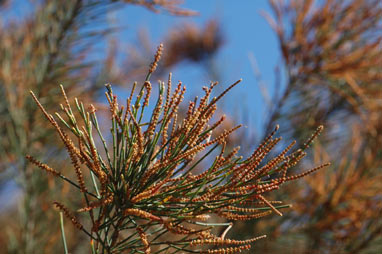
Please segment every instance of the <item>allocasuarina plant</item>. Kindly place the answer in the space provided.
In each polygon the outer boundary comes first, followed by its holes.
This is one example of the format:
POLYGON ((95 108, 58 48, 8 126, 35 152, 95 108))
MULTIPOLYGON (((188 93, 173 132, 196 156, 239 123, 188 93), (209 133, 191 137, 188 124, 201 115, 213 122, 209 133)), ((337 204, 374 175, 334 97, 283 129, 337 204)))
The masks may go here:
POLYGON ((236 220, 253 220, 275 213, 282 216, 280 209, 288 206, 279 201, 271 201, 266 198, 267 193, 277 189, 285 182, 300 178, 328 165, 324 164, 297 175, 288 175, 288 169, 295 165, 306 155, 305 151, 322 129, 321 125, 308 141, 299 149, 292 151, 294 141, 280 153, 266 163, 262 161, 282 138, 274 137, 278 127, 266 138, 248 158, 238 156, 238 148, 226 152, 227 137, 241 125, 225 131, 216 136, 213 131, 224 121, 224 116, 219 119, 213 118, 219 100, 241 80, 235 82, 217 97, 209 98, 216 83, 204 88, 204 96, 189 102, 187 112, 181 115, 178 110, 182 102, 186 88, 179 82, 172 93, 171 73, 166 83, 159 82, 159 93, 156 99, 155 106, 147 122, 143 121, 151 96, 152 85, 149 80, 156 67, 162 53, 163 46, 161 44, 145 80, 137 92, 135 82, 125 106, 121 106, 110 85, 106 85, 106 96, 110 107, 111 135, 110 142, 102 133, 97 119, 95 106, 90 105, 88 112, 81 101, 75 99, 75 108, 79 113, 74 113, 63 88, 62 91, 65 102, 61 107, 67 119, 56 113, 55 117, 47 112, 32 92, 32 96, 48 120, 57 131, 69 154, 77 177, 76 181, 68 179, 62 173, 27 155, 28 160, 42 169, 69 183, 83 195, 84 205, 75 212, 71 212, 60 202, 53 202, 75 226, 89 236, 92 253, 237 253, 250 248, 251 243, 266 236, 259 236, 246 240, 227 239, 225 235, 236 220), (87 221, 81 222, 78 218, 78 213, 87 213, 87 221), (214 234, 216 227, 225 227, 224 232, 218 236, 214 234), (227 223, 213 223, 218 216, 226 219, 227 223), (67 134, 67 130, 73 133, 72 138, 67 134), (215 154, 215 159, 209 159, 215 154))

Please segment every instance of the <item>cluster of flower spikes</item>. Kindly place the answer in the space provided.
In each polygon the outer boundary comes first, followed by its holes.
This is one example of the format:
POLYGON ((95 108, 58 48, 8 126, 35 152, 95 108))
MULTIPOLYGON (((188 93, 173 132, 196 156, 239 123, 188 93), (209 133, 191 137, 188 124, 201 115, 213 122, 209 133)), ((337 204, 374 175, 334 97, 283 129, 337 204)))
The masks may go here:
POLYGON ((281 139, 274 136, 278 126, 254 151, 247 159, 237 155, 240 148, 235 148, 231 151, 226 151, 227 137, 241 126, 240 125, 215 135, 216 129, 223 123, 225 116, 214 118, 218 101, 241 80, 234 83, 218 96, 210 98, 216 83, 211 83, 210 87, 203 87, 204 96, 189 102, 187 112, 182 115, 179 111, 186 89, 180 81, 172 93, 172 82, 170 73, 167 83, 159 82, 157 99, 147 121, 144 112, 149 109, 153 87, 149 80, 156 67, 163 49, 162 44, 158 50, 145 81, 140 90, 136 92, 137 83, 134 84, 125 106, 121 106, 110 85, 106 85, 106 97, 109 103, 111 128, 110 127, 111 146, 103 135, 97 119, 95 106, 90 105, 88 112, 81 101, 74 99, 78 113, 74 113, 63 88, 61 86, 66 105, 60 105, 68 120, 56 113, 63 127, 44 108, 32 91, 32 96, 49 121, 57 131, 69 153, 77 178, 77 183, 45 164, 27 155, 30 161, 45 171, 63 179, 79 190, 84 196, 84 207, 78 209, 76 213, 87 214, 92 227, 88 229, 62 204, 58 202, 54 203, 76 226, 91 238, 93 248, 111 253, 118 253, 128 249, 131 253, 153 253, 170 249, 196 253, 237 253, 250 248, 250 244, 264 236, 241 241, 224 238, 232 223, 214 223, 210 220, 220 216, 230 221, 258 219, 273 213, 281 215, 280 209, 288 206, 279 201, 266 200, 265 194, 279 188, 282 183, 300 178, 328 165, 324 164, 297 175, 288 176, 287 170, 294 166, 306 155, 305 151, 322 130, 322 125, 301 148, 291 152, 295 141, 267 162, 262 162, 281 139), (219 236, 212 233, 213 228, 226 225, 227 229, 219 236), (73 140, 65 131, 65 127, 75 135, 73 140), (78 115, 82 120, 82 126, 78 119, 78 115), (169 238, 168 234, 176 235, 169 238))

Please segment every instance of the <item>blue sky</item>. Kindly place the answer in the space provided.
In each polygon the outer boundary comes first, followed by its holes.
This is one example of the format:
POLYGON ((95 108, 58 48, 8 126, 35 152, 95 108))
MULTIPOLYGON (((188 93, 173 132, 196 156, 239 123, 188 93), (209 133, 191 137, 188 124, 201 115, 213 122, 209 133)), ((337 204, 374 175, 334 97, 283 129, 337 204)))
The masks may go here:
MULTIPOLYGON (((177 27, 186 22, 192 22, 201 26, 212 18, 217 18, 222 26, 226 42, 217 56, 217 64, 222 75, 221 86, 225 87, 242 77, 243 81, 225 100, 224 108, 231 113, 239 116, 238 121, 245 121, 248 127, 255 132, 261 131, 265 112, 265 102, 259 88, 250 58, 255 58, 263 80, 272 94, 272 88, 275 80, 274 69, 281 59, 276 36, 260 12, 263 11, 272 13, 266 0, 251 0, 231 1, 211 0, 207 1, 201 0, 189 0, 182 6, 186 8, 198 11, 201 15, 192 17, 176 17, 164 14, 155 14, 141 7, 133 6, 127 6, 114 13, 111 18, 121 26, 127 26, 117 35, 122 41, 131 42, 137 40, 138 29, 145 28, 154 43, 159 44, 169 28, 177 27)), ((209 78, 200 67, 190 64, 184 64, 173 70, 174 79, 183 81, 189 89, 197 86, 198 90, 209 82, 209 78)), ((198 91, 188 89, 190 95, 196 95, 198 91)))

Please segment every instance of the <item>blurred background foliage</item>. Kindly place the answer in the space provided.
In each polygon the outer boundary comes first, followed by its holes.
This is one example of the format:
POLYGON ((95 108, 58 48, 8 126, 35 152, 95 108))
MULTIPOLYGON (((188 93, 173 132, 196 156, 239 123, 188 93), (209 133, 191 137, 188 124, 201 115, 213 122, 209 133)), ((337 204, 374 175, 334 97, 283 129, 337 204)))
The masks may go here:
MULTIPOLYGON (((258 128, 255 137, 251 130, 234 135, 230 146, 241 145, 242 151, 255 146, 277 122, 281 125, 282 135, 288 139, 304 140, 320 124, 326 125, 326 130, 301 167, 310 167, 326 161, 332 161, 331 167, 285 188, 276 194, 284 200, 294 200, 292 209, 281 218, 272 218, 235 225, 229 233, 245 238, 260 234, 269 234, 270 238, 257 242, 252 250, 256 253, 377 253, 382 250, 382 62, 382 5, 380 0, 320 0, 296 0, 284 1, 268 0, 272 12, 263 14, 276 34, 281 54, 281 63, 275 71, 275 85, 263 84, 260 74, 255 67, 254 74, 265 98, 269 103, 263 126, 258 128)), ((110 22, 109 15, 120 8, 129 8, 134 5, 162 15, 188 16, 198 14, 203 16, 203 10, 186 10, 180 2, 175 0, 151 1, 42 0, 38 1, 0 1, 0 192, 1 196, 0 221, 5 226, 0 233, 0 253, 51 253, 62 252, 58 215, 52 208, 51 202, 63 196, 74 206, 79 202, 68 187, 46 177, 25 162, 26 152, 64 171, 68 167, 66 155, 59 144, 54 143, 53 132, 47 132, 29 95, 29 90, 33 90, 47 108, 53 111, 61 104, 58 84, 63 84, 70 98, 80 96, 85 101, 100 101, 104 83, 110 82, 122 92, 129 81, 142 79, 153 56, 157 43, 143 27, 136 36, 136 41, 122 41, 115 35, 126 30, 125 24, 110 22), (15 16, 16 2, 25 4, 27 11, 21 16, 15 16), (99 44, 106 48, 106 53, 99 54, 99 44)), ((216 16, 200 26, 188 21, 168 28, 167 34, 161 39, 165 46, 165 53, 153 80, 161 78, 181 64, 193 69, 198 64, 205 72, 208 79, 226 82, 224 73, 231 69, 217 60, 216 55, 230 39, 216 16)), ((70 253, 88 253, 89 241, 69 225, 66 229, 70 253)), ((232 111, 233 115, 225 124, 233 125, 246 114, 232 111)), ((240 33, 256 33, 256 24, 249 24, 240 33)), ((235 108, 236 98, 231 97, 223 108, 235 108)), ((203 84, 193 83, 198 92, 207 81, 203 84)), ((259 107, 259 104, 249 104, 244 107, 259 107)), ((240 18, 240 13, 233 14, 240 18)))

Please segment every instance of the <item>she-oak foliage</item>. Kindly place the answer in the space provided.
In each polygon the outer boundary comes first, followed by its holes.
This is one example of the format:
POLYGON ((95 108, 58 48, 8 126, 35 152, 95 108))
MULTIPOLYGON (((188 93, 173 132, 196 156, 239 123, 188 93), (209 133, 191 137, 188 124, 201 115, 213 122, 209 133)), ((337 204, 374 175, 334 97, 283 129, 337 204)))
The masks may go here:
MULTIPOLYGON (((322 130, 322 125, 301 148, 293 150, 294 141, 276 156, 263 163, 264 159, 282 138, 274 136, 278 126, 253 152, 247 159, 237 155, 239 147, 226 151, 226 141, 228 136, 240 127, 240 125, 214 136, 214 131, 224 120, 224 115, 216 121, 213 116, 217 109, 217 102, 231 89, 238 84, 240 80, 233 84, 217 97, 211 98, 212 89, 218 84, 213 82, 209 87, 203 87, 204 96, 189 102, 187 112, 183 116, 178 110, 183 100, 186 89, 180 81, 172 93, 172 82, 170 73, 167 83, 159 82, 159 92, 149 122, 143 122, 151 97, 150 75, 155 71, 164 47, 160 45, 143 85, 136 92, 137 82, 134 85, 124 107, 119 102, 110 85, 106 85, 106 97, 109 103, 111 128, 111 145, 102 133, 96 115, 96 109, 92 104, 87 111, 81 101, 75 99, 75 114, 62 86, 62 91, 65 102, 61 107, 67 119, 56 112, 55 117, 47 112, 32 92, 32 96, 45 116, 57 131, 68 152, 77 177, 76 181, 69 179, 56 170, 30 156, 26 157, 31 163, 71 184, 83 196, 84 206, 78 209, 75 213, 70 211, 60 202, 53 203, 79 229, 88 235, 93 253, 188 253, 237 253, 251 248, 251 243, 266 236, 259 236, 246 240, 236 240, 225 238, 226 234, 236 220, 253 220, 275 213, 281 216, 280 209, 290 207, 281 202, 268 200, 265 194, 279 188, 282 183, 303 177, 328 165, 324 164, 297 175, 288 175, 288 169, 294 166, 306 155, 305 151, 322 130), (214 233, 218 227, 227 229, 219 236, 214 233), (83 223, 77 218, 80 213, 88 215, 83 223), (212 223, 218 217, 225 219, 227 223, 212 223), (67 134, 67 129, 74 134, 74 139, 67 134), (208 155, 217 155, 210 162, 208 155)), ((64 244, 66 247, 64 231, 63 233, 64 244)))

